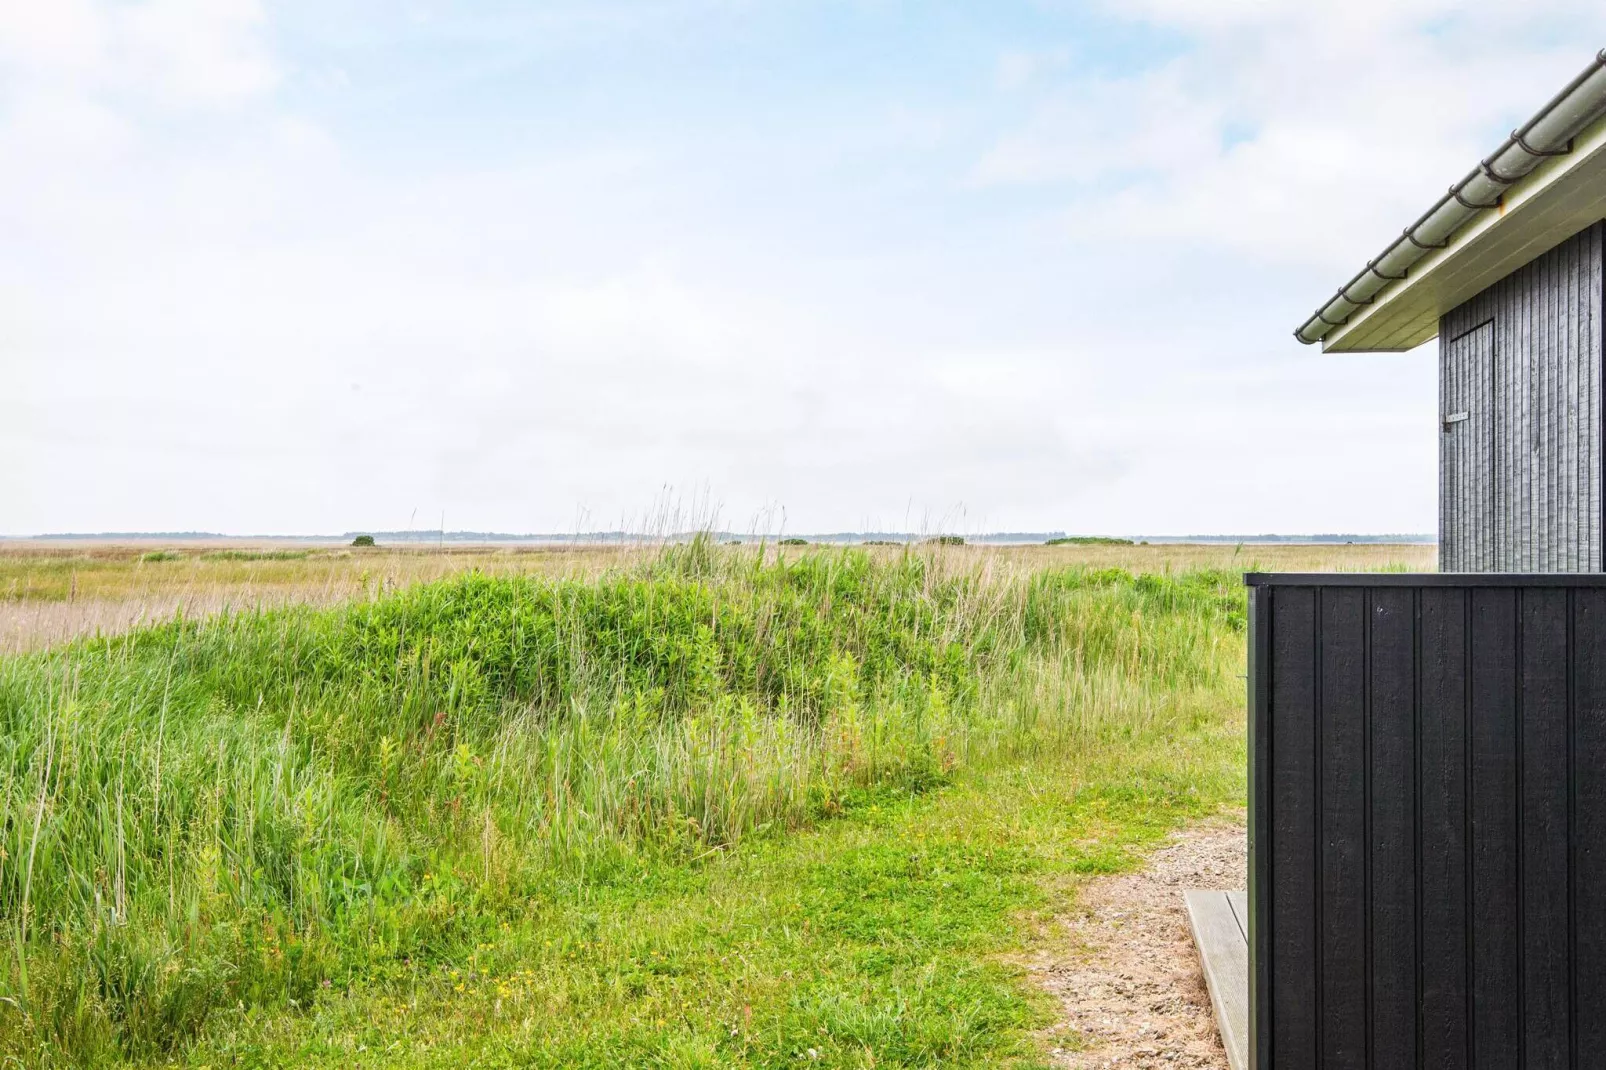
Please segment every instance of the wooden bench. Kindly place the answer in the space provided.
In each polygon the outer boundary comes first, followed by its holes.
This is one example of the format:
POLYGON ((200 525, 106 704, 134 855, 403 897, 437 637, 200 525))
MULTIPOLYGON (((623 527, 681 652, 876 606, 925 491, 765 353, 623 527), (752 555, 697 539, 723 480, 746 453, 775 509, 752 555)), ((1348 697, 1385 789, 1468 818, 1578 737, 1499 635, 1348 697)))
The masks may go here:
POLYGON ((1248 915, 1246 892, 1186 891, 1184 897, 1189 923, 1200 958, 1222 1040, 1232 1070, 1247 1070, 1249 974, 1248 915))

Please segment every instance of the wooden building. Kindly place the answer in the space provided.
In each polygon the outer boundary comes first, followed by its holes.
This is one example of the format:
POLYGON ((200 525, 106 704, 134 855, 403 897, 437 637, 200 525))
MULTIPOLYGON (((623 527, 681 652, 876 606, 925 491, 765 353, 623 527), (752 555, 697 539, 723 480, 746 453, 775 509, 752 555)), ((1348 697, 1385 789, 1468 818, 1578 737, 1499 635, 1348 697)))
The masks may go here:
POLYGON ((1606 418, 1603 396, 1606 320, 1603 316, 1603 222, 1606 217, 1606 56, 1598 59, 1344 286, 1295 334, 1337 353, 1408 349, 1439 336, 1440 384, 1440 569, 1455 572, 1606 572, 1606 516, 1603 512, 1606 418))
POLYGON ((1249 884, 1247 896, 1191 892, 1187 903, 1234 1070, 1376 1070, 1606 1067, 1606 538, 1603 528, 1606 189, 1606 52, 1325 303, 1296 334, 1334 353, 1409 349, 1438 336, 1441 373, 1441 573, 1426 575, 1251 575, 1249 658, 1249 884))

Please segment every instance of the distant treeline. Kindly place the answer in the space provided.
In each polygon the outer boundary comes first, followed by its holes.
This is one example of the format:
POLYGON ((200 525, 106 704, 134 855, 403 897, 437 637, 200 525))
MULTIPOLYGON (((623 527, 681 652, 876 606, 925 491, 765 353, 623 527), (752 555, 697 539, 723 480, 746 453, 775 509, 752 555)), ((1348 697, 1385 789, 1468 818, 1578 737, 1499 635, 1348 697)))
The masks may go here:
POLYGON ((1146 536, 1144 540, 1153 543, 1267 543, 1334 544, 1364 543, 1371 544, 1432 544, 1437 542, 1436 535, 1417 533, 1388 533, 1384 534, 1332 534, 1290 535, 1268 534, 1244 535, 1212 535, 1146 536))
MULTIPOLYGON (((249 540, 348 543, 359 535, 370 535, 379 543, 577 543, 582 544, 683 542, 701 533, 723 542, 773 542, 800 538, 809 543, 844 544, 886 544, 917 543, 948 537, 931 533, 895 532, 845 532, 791 535, 718 532, 633 533, 620 530, 567 533, 512 533, 477 531, 412 530, 408 531, 351 531, 336 535, 230 535, 201 531, 154 532, 49 533, 30 536, 0 536, 0 540, 9 539, 188 542, 249 540)), ((1435 536, 1428 534, 1318 534, 1069 536, 1065 531, 1044 532, 996 532, 963 536, 968 543, 1079 545, 1114 545, 1142 543, 1294 543, 1317 544, 1375 543, 1435 543, 1435 536)))
POLYGON ((1057 537, 1046 540, 1046 544, 1051 546, 1066 545, 1096 545, 1127 546, 1134 545, 1134 540, 1125 538, 1090 536, 1074 536, 1070 537, 1057 537))

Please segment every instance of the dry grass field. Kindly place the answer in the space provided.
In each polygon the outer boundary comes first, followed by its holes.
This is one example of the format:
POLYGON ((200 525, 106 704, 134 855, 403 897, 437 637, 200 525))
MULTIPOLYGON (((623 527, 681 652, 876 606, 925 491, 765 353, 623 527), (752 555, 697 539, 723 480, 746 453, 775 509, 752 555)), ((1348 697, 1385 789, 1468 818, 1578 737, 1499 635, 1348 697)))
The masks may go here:
MULTIPOLYGON (((286 545, 282 543, 144 544, 17 541, 0 544, 0 654, 22 652, 83 636, 118 634, 141 624, 239 609, 298 603, 325 605, 374 597, 399 588, 475 570, 491 576, 528 575, 585 579, 632 563, 655 551, 635 546, 466 546, 354 549, 324 545, 286 545)), ((980 546, 944 548, 944 554, 998 568, 1034 570, 1063 567, 1120 568, 1136 573, 1176 573, 1207 569, 1234 571, 1432 571, 1437 550, 1429 545, 1246 544, 1242 545, 1191 543, 1154 545, 980 546)), ((898 554, 897 548, 877 547, 870 551, 883 556, 898 554)), ((796 555, 806 548, 789 547, 777 551, 796 555)))
POLYGON ((176 615, 207 616, 221 611, 299 603, 323 605, 376 597, 389 591, 474 570, 493 576, 526 574, 582 578, 623 563, 638 550, 614 547, 544 547, 511 549, 485 546, 356 550, 338 547, 271 544, 91 544, 18 541, 0 545, 0 653, 16 653, 84 635, 117 634, 137 625, 171 619, 176 615))

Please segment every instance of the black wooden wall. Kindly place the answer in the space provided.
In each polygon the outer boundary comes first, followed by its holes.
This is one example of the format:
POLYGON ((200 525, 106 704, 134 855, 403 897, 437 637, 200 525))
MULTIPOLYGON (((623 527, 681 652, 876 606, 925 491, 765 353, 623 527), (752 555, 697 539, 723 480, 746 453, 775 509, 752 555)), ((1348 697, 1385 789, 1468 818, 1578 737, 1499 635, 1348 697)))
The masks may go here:
POLYGON ((1252 1066, 1259 1070, 1606 1067, 1606 580, 1604 576, 1253 576, 1250 670, 1251 763, 1250 898, 1252 1066))

